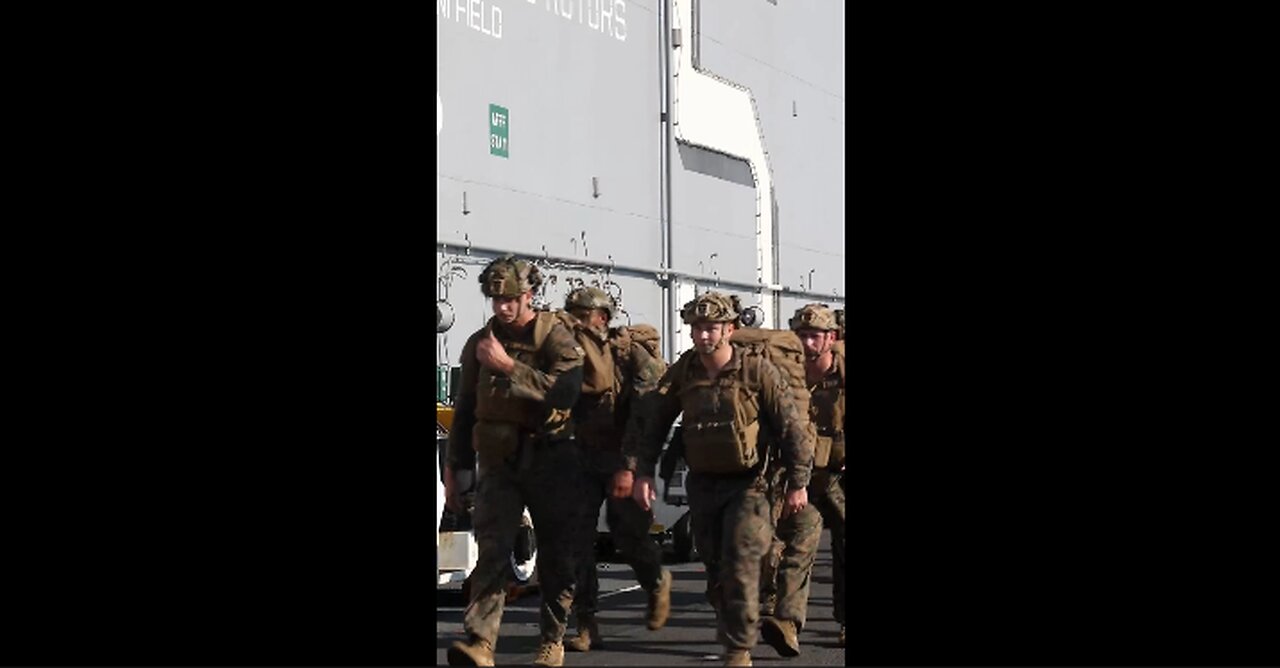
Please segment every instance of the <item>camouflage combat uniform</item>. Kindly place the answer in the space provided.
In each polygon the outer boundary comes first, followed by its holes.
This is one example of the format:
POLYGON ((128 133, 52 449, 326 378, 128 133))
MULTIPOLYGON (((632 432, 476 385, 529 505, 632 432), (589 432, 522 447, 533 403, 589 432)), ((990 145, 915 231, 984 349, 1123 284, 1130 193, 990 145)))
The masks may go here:
MULTIPOLYGON (((772 486, 773 513, 778 529, 762 567, 761 595, 763 612, 795 623, 797 631, 803 628, 807 614, 808 592, 813 563, 823 525, 831 529, 834 574, 833 617, 843 628, 845 620, 845 498, 842 469, 845 463, 844 430, 844 381, 835 363, 817 383, 807 383, 811 398, 808 415, 816 428, 820 445, 829 446, 830 455, 825 466, 815 467, 808 489, 810 507, 786 520, 779 520, 784 492, 777 483, 772 486)), ((829 308, 815 304, 800 308, 792 322, 792 329, 811 328, 839 331, 840 314, 828 321, 829 308), (817 311, 803 323, 797 319, 812 311, 817 311)), ((776 481, 781 477, 775 474, 770 480, 776 481)))
POLYGON ((573 597, 582 532, 590 530, 595 518, 587 517, 581 500, 587 486, 582 447, 572 439, 571 410, 552 408, 553 403, 571 406, 581 388, 582 351, 563 322, 545 320, 553 316, 542 313, 521 332, 509 332, 494 320, 469 338, 462 351, 461 387, 447 449, 448 464, 456 471, 479 464, 473 524, 480 555, 471 576, 471 599, 464 613, 464 629, 474 644, 477 639, 494 648, 504 607, 508 566, 524 507, 530 510, 538 547, 536 564, 541 592, 540 628, 543 644, 562 642, 573 597), (517 364, 510 377, 479 365, 475 354, 477 343, 491 331, 517 364), (550 326, 540 347, 535 345, 535 329, 550 326), (494 443, 510 444, 495 452, 494 443), (562 376, 573 382, 558 383, 562 376), (552 393, 561 398, 552 403, 552 393))
MULTIPOLYGON (((639 343, 630 343, 626 369, 620 374, 630 385, 619 392, 591 395, 584 392, 575 406, 576 437, 584 445, 589 479, 585 504, 593 520, 597 517, 602 503, 607 503, 606 518, 612 541, 625 561, 633 568, 640 586, 648 593, 659 587, 663 576, 660 547, 648 536, 654 517, 652 510, 645 510, 631 498, 615 499, 611 495, 613 474, 625 467, 621 447, 624 427, 633 404, 654 389, 666 368, 665 361, 654 357, 639 343)), ((598 611, 598 579, 592 546, 595 533, 594 529, 589 532, 585 555, 579 566, 578 593, 573 606, 579 621, 598 611)), ((609 332, 584 329, 588 340, 578 339, 583 346, 593 345, 609 354, 604 345, 609 332)))
MULTIPOLYGON (((760 464, 740 474, 700 473, 692 467, 686 482, 695 542, 706 567, 711 604, 718 610, 717 637, 731 656, 747 652, 757 643, 758 601, 761 562, 773 532, 764 471, 765 452, 760 453, 760 464)), ((624 444, 628 467, 639 476, 651 477, 668 430, 681 411, 685 413, 686 454, 691 447, 687 435, 692 416, 726 419, 733 392, 754 392, 759 408, 760 427, 774 435, 788 466, 785 476, 792 486, 808 485, 814 444, 802 426, 806 418, 788 398, 788 384, 779 368, 760 356, 746 356, 735 346, 732 357, 715 378, 710 378, 697 357, 671 367, 645 402, 637 430, 629 429, 624 444)))
POLYGON ((820 476, 820 471, 814 469, 808 489, 810 504, 800 511, 786 518, 781 517, 787 488, 784 471, 775 455, 770 464, 770 469, 767 475, 772 519, 776 528, 770 548, 762 563, 761 600, 762 615, 794 622, 797 631, 802 630, 806 619, 811 575, 823 526, 823 517, 813 501, 814 484, 820 476))
POLYGON ((830 438, 834 441, 828 465, 813 472, 809 488, 810 503, 821 513, 823 522, 831 531, 834 582, 833 593, 833 617, 843 627, 845 623, 845 590, 846 538, 845 492, 843 485, 845 458, 844 410, 845 392, 842 379, 833 367, 819 383, 809 385, 812 397, 810 416, 818 431, 818 439, 830 438))

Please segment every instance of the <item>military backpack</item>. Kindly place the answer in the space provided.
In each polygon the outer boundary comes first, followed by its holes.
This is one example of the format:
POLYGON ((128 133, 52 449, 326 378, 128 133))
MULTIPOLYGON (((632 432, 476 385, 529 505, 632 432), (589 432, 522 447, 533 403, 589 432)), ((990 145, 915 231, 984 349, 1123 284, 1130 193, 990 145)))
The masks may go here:
POLYGON ((582 394, 590 400, 591 409, 578 426, 595 437, 606 436, 612 440, 621 438, 617 431, 625 427, 634 398, 632 375, 635 371, 633 345, 639 345, 666 369, 662 358, 658 331, 650 325, 639 325, 611 328, 604 339, 577 321, 572 320, 572 330, 579 345, 584 351, 584 378, 582 394))

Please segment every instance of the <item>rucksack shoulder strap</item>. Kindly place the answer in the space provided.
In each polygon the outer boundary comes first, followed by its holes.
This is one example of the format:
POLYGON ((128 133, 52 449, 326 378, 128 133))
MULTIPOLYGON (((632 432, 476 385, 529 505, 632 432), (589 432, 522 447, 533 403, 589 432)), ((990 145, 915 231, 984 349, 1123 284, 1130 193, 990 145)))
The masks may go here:
POLYGON ((690 366, 696 354, 695 350, 690 349, 683 352, 671 366, 668 370, 677 386, 677 391, 682 392, 686 390, 690 385, 690 366))
POLYGON ((733 341, 741 360, 742 371, 740 377, 745 385, 753 393, 761 387, 762 365, 767 356, 765 343, 753 342, 749 343, 733 341))
POLYGON ((845 388, 846 376, 846 365, 844 341, 838 341, 832 346, 833 356, 833 363, 836 368, 839 378, 841 388, 845 388))
POLYGON ((569 314, 563 311, 543 311, 538 313, 535 319, 533 338, 535 347, 540 350, 557 322, 565 325, 577 338, 578 321, 569 314))

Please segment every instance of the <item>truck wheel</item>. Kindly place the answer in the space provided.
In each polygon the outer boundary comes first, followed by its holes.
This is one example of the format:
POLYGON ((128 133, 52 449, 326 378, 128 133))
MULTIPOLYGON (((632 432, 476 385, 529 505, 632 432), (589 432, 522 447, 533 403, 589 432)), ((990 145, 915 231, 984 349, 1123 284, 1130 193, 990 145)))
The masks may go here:
POLYGON ((617 551, 610 534, 604 533, 598 533, 595 543, 595 563, 609 563, 617 558, 617 551))
POLYGON ((511 557, 512 571, 517 582, 521 584, 527 584, 532 582, 536 569, 537 547, 536 538, 532 526, 524 525, 519 528, 516 542, 511 557))
POLYGON ((521 523, 517 530, 517 534, 510 561, 513 576, 516 582, 521 585, 529 585, 535 583, 537 550, 537 542, 530 513, 526 507, 523 513, 521 523))
POLYGON ((690 514, 687 510, 675 524, 672 528, 672 540, 675 559, 680 562, 690 562, 698 560, 699 556, 694 541, 690 521, 690 514))

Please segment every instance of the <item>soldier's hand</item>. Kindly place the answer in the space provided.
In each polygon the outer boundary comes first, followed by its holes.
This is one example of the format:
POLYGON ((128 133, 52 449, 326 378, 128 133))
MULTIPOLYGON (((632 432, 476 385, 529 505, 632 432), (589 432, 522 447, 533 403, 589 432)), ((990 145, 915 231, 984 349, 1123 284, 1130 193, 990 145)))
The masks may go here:
POLYGON ((477 342, 476 351, 476 358, 479 363, 490 370, 508 373, 514 368, 514 362, 506 352, 501 342, 497 340, 491 329, 487 336, 483 337, 477 342))
POLYGON ((786 496, 782 513, 782 517, 788 517, 802 510, 808 505, 807 488, 800 488, 798 489, 789 491, 786 496))
POLYGON ((633 487, 632 498, 644 511, 650 511, 652 501, 656 499, 656 493, 653 478, 646 476, 637 478, 633 487))
POLYGON ((446 465, 444 472, 445 500, 446 508, 455 513, 461 512, 462 507, 461 499, 457 491, 457 485, 452 468, 446 465))
POLYGON ((614 473, 612 481, 612 496, 617 499, 625 499, 632 496, 634 480, 634 472, 627 470, 620 470, 614 473))

